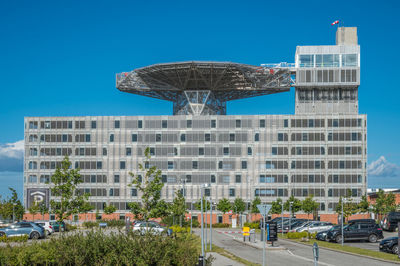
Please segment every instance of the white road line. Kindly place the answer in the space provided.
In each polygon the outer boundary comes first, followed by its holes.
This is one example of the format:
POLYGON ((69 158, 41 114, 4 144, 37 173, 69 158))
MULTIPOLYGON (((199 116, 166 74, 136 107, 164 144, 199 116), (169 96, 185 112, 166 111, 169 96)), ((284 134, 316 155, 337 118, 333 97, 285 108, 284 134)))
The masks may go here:
MULTIPOLYGON (((288 253, 293 256, 306 261, 313 262, 315 261, 312 259, 311 259, 297 255, 293 254, 290 250, 287 250, 288 253)), ((318 261, 318 265, 334 266, 333 264, 323 263, 325 262, 318 261)))

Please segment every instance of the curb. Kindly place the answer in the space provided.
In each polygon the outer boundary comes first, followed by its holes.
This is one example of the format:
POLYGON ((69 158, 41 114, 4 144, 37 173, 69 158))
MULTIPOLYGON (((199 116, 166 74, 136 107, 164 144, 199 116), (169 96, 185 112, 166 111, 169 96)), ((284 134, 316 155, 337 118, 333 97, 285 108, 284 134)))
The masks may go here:
MULTIPOLYGON (((372 259, 379 261, 390 263, 400 264, 400 260, 399 262, 395 261, 387 260, 370 256, 366 255, 358 254, 350 252, 339 250, 336 249, 319 246, 320 249, 324 249, 327 250, 341 253, 350 255, 362 257, 372 259)), ((284 242, 285 241, 293 243, 300 244, 306 246, 312 247, 312 245, 310 245, 299 242, 286 239, 280 239, 284 242)))
MULTIPOLYGON (((245 242, 240 240, 236 238, 233 238, 234 241, 241 243, 254 248, 262 250, 263 248, 249 242, 245 242)), ((270 247, 266 246, 266 250, 287 250, 287 248, 283 247, 270 247)))

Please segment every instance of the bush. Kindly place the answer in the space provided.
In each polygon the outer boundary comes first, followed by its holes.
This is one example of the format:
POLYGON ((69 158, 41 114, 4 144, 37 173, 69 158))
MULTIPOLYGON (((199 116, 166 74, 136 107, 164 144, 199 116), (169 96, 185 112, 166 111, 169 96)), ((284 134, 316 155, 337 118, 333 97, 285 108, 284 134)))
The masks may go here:
POLYGON ((84 233, 80 232, 72 235, 65 235, 45 241, 36 242, 29 245, 11 247, 9 246, 0 248, 0 265, 107 265, 195 265, 197 262, 199 251, 198 241, 195 236, 188 234, 180 234, 173 238, 160 235, 145 234, 141 236, 132 232, 128 235, 116 233, 105 234, 101 231, 96 230, 84 233))
POLYGON ((124 220, 102 220, 98 222, 101 223, 107 223, 107 227, 124 227, 126 225, 124 220))
POLYGON ((176 225, 169 227, 174 233, 189 233, 190 231, 190 227, 180 227, 179 225, 176 225))
POLYGON ((302 232, 291 232, 287 233, 288 240, 289 239, 297 239, 306 238, 315 239, 317 233, 308 233, 308 231, 304 231, 302 232))
POLYGON ((217 224, 213 224, 212 227, 215 228, 229 228, 230 226, 230 224, 224 223, 215 223, 217 224))
POLYGON ((92 228, 97 227, 99 226, 99 222, 95 221, 97 222, 90 221, 86 221, 84 222, 83 222, 82 226, 86 228, 92 228))
POLYGON ((260 223, 258 222, 254 222, 248 223, 250 222, 245 222, 244 225, 244 227, 249 227, 251 229, 259 229, 260 223))
POLYGON ((28 235, 24 235, 20 236, 8 236, 10 237, 4 236, 0 237, 0 242, 6 243, 15 242, 27 242, 28 238, 29 238, 28 235))
POLYGON ((77 229, 77 226, 75 225, 67 224, 66 222, 65 226, 65 230, 68 231, 72 231, 77 229))

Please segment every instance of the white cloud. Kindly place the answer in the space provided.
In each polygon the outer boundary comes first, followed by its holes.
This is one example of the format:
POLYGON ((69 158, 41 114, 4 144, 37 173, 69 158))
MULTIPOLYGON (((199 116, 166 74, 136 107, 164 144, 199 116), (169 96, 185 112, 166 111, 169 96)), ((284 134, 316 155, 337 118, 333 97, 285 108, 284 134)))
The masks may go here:
POLYGON ((22 140, 12 143, 0 144, 0 158, 8 158, 19 159, 23 159, 24 151, 24 140, 22 140))
POLYGON ((400 176, 400 167, 396 164, 388 162, 384 156, 381 156, 380 158, 370 164, 369 164, 367 169, 370 176, 385 177, 396 177, 400 176))

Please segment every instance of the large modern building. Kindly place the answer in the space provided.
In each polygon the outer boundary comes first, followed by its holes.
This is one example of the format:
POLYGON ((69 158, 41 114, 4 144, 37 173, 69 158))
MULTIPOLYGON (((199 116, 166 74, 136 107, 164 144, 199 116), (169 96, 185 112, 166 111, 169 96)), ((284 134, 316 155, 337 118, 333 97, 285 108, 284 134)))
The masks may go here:
POLYGON ((297 46, 294 65, 286 63, 256 66, 227 62, 190 62, 159 64, 153 65, 117 75, 116 86, 121 91, 166 100, 173 102, 173 115, 143 116, 25 117, 25 130, 24 200, 28 208, 34 201, 44 200, 48 203, 50 195, 48 181, 65 155, 69 155, 74 167, 81 169, 83 180, 80 189, 91 194, 90 201, 100 212, 105 204, 114 204, 120 213, 128 212, 127 203, 140 200, 140 195, 135 188, 128 186, 132 180, 129 171, 143 176, 137 165, 145 160, 144 149, 150 147, 151 163, 162 169, 162 179, 165 184, 161 195, 168 201, 172 201, 176 190, 185 189, 188 204, 199 199, 202 184, 209 183, 210 187, 205 189, 205 195, 216 201, 224 197, 233 201, 237 196, 250 203, 257 195, 265 202, 272 202, 279 197, 286 200, 291 194, 300 199, 313 195, 320 204, 319 213, 333 213, 340 196, 344 196, 349 189, 356 200, 367 193, 367 126, 366 115, 358 113, 358 89, 360 82, 360 47, 357 40, 357 28, 339 27, 336 34, 336 45, 316 46, 297 46), (289 91, 292 86, 295 90, 295 114, 281 115, 226 115, 226 101, 289 91))

